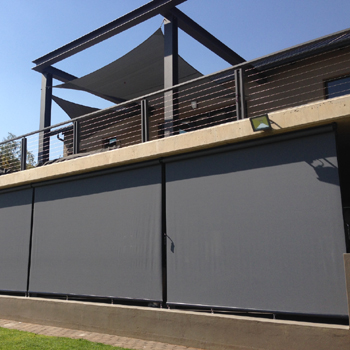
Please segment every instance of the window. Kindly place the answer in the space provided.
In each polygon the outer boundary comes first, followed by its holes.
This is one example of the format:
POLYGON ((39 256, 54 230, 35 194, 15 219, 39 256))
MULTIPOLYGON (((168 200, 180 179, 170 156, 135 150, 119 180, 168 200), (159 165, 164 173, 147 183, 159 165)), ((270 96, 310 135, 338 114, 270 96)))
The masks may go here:
POLYGON ((120 146, 120 141, 118 141, 117 137, 111 137, 104 140, 103 141, 103 148, 111 149, 115 148, 119 148, 120 146))
POLYGON ((342 96, 348 94, 350 94, 350 76, 349 76, 327 81, 326 84, 326 98, 330 98, 342 96))

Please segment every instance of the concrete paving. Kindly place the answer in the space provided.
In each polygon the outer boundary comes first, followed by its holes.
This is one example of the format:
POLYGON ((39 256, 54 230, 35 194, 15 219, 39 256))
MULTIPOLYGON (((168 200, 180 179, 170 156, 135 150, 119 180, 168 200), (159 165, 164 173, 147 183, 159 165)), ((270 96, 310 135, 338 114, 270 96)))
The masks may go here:
POLYGON ((77 339, 82 338, 94 342, 131 349, 142 350, 201 350, 198 349, 175 345, 152 341, 147 341, 131 338, 85 331, 75 330, 64 328, 40 325, 9 320, 0 319, 0 327, 19 330, 48 336, 65 337, 77 339))

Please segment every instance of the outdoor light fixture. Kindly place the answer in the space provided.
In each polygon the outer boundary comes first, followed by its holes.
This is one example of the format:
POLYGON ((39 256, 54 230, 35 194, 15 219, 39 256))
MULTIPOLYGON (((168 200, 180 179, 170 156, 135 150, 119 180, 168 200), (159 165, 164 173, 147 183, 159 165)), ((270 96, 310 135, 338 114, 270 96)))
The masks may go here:
POLYGON ((252 127, 254 132, 263 130, 267 130, 271 129, 271 124, 268 116, 266 113, 266 115, 255 117, 251 117, 250 120, 252 127))
POLYGON ((197 101, 192 101, 191 104, 192 109, 196 109, 198 106, 197 101))

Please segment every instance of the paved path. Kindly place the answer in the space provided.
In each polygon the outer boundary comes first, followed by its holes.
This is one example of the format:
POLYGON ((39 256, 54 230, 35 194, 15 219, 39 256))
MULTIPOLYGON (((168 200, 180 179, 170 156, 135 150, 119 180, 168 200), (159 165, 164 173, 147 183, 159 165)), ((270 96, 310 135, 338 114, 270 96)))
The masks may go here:
POLYGON ((197 349, 151 341, 147 341, 136 339, 92 332, 80 331, 57 327, 39 325, 14 321, 8 320, 0 319, 0 327, 30 332, 50 336, 74 338, 82 338, 94 342, 102 343, 114 346, 124 347, 124 348, 140 350, 199 350, 197 349))

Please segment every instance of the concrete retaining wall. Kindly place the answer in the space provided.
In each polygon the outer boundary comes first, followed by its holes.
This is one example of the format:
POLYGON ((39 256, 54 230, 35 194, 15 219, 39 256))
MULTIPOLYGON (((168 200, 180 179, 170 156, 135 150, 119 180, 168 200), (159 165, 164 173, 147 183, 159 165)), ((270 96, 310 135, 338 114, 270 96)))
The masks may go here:
MULTIPOLYGON (((303 349, 328 350, 332 349, 345 350, 350 349, 350 328, 346 326, 319 324, 289 321, 271 320, 256 318, 198 313, 183 311, 114 305, 98 304, 81 302, 7 296, 0 296, 0 318, 12 320, 67 328, 136 338, 205 349, 217 350, 228 349, 269 349, 298 350, 303 349)), ((345 270, 350 313, 350 254, 344 254, 345 270)))
POLYGON ((0 296, 0 317, 6 319, 83 330, 156 341, 204 349, 279 349, 288 350, 313 349, 317 350, 344 349, 350 349, 350 332, 348 326, 324 325, 288 321, 270 320, 244 317, 208 314, 160 309, 86 303, 82 302, 67 301, 0 296))

